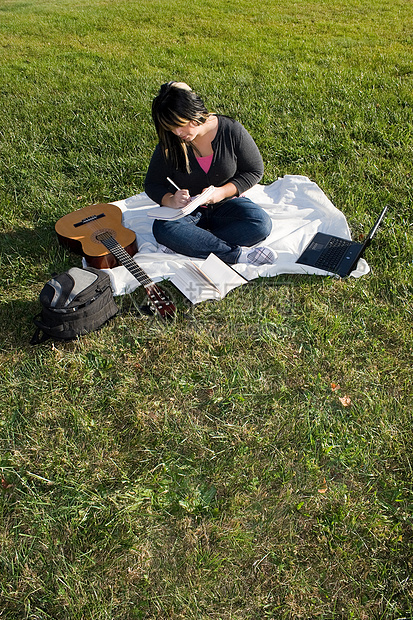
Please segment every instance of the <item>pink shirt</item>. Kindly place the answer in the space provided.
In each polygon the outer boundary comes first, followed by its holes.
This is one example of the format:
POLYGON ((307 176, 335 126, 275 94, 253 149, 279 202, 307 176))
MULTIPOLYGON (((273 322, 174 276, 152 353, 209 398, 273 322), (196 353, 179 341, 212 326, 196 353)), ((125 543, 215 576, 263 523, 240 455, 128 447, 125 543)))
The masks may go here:
POLYGON ((208 172, 212 163, 213 155, 212 153, 211 155, 204 157, 196 157, 197 161, 205 173, 209 173, 208 172))

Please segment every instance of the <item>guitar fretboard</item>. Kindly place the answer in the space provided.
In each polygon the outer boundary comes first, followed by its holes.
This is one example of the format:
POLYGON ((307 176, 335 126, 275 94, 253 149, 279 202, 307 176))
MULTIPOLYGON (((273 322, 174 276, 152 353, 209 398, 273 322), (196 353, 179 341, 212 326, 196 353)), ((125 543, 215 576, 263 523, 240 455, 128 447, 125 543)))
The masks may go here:
POLYGON ((140 268, 128 253, 113 237, 109 232, 103 232, 96 237, 115 257, 119 262, 129 270, 132 274, 145 288, 153 285, 154 284, 147 274, 140 268))

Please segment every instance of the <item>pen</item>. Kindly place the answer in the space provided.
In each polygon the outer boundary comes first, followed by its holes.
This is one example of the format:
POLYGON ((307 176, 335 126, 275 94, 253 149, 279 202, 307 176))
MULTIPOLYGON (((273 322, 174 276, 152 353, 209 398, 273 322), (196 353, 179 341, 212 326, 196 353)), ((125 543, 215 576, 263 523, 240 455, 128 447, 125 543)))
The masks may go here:
POLYGON ((180 191, 180 189, 174 181, 169 177, 167 177, 167 181, 169 181, 176 189, 180 191))

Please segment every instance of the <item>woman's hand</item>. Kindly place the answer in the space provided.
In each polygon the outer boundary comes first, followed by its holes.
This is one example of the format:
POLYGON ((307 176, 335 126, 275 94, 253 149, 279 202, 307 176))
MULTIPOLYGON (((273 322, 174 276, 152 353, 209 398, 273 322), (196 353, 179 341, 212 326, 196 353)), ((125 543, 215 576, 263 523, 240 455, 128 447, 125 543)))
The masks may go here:
MULTIPOLYGON (((208 197, 206 204, 216 204, 226 199, 231 198, 238 195, 238 191, 236 187, 233 183, 229 182, 223 186, 215 188, 214 192, 208 197)), ((205 187, 203 191, 206 189, 205 187)))
POLYGON ((185 207, 189 203, 191 199, 190 195, 187 189, 181 189, 174 194, 170 193, 165 194, 162 200, 162 206, 166 206, 171 208, 178 209, 185 207))

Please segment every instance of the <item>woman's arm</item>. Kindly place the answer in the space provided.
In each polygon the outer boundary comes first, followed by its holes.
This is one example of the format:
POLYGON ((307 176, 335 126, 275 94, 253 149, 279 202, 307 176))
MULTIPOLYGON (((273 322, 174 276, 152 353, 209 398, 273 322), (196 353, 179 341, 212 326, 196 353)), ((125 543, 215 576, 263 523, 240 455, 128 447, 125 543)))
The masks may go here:
POLYGON ((237 169, 235 174, 231 180, 238 190, 238 195, 243 193, 258 183, 261 179, 264 173, 264 167, 262 158, 258 148, 252 137, 244 127, 240 123, 236 123, 236 127, 237 131, 235 143, 235 152, 237 164, 237 169))
POLYGON ((238 122, 230 118, 219 116, 220 126, 216 138, 212 144, 214 152, 214 159, 208 174, 208 182, 219 188, 226 188, 224 198, 240 195, 259 182, 263 175, 264 169, 262 158, 256 144, 246 129, 238 122))

